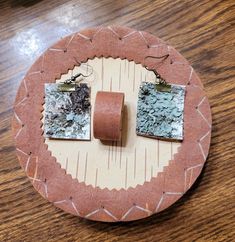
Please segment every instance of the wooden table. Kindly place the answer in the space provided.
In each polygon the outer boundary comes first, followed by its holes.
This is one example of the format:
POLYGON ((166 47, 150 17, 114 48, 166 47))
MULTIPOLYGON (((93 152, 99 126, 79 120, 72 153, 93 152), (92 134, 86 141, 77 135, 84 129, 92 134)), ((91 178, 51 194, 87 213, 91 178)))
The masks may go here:
POLYGON ((234 24, 235 18, 235 0, 208 0, 172 1, 168 0, 156 1, 94 1, 90 0, 80 1, 52 0, 48 1, 32 0, 0 0, 0 7, 0 241, 235 241, 235 157, 234 152, 235 144, 234 140, 235 98, 235 50, 234 46, 235 32, 234 24), (27 70, 40 54, 53 43, 64 36, 87 27, 112 24, 123 25, 151 32, 166 41, 177 49, 189 60, 202 80, 212 108, 213 122, 212 139, 209 157, 201 176, 185 196, 170 208, 145 220, 128 223, 111 224, 91 222, 65 213, 46 201, 36 192, 20 167, 15 154, 14 142, 11 136, 11 128, 12 108, 17 89, 20 82, 27 70))

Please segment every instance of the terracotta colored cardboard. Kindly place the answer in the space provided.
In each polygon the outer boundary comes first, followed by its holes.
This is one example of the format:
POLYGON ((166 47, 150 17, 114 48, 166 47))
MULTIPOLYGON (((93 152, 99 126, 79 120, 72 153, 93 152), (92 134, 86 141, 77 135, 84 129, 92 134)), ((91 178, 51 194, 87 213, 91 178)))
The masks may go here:
POLYGON ((96 95, 95 105, 94 110, 93 127, 94 137, 101 140, 105 140, 120 141, 121 137, 122 125, 122 117, 124 102, 124 95, 123 93, 111 92, 107 92, 99 91, 96 95))
POLYGON ((199 175, 206 160, 210 144, 211 130, 211 113, 208 100, 202 87, 202 83, 186 60, 174 49, 158 38, 150 34, 124 27, 98 27, 81 31, 63 39, 48 49, 31 67, 22 81, 17 94, 14 109, 14 115, 12 124, 17 153, 20 163, 36 190, 44 197, 58 207, 69 213, 94 220, 111 222, 136 220, 143 218, 167 208, 180 198, 192 185, 199 175), (132 188, 117 190, 112 190, 96 188, 74 179, 63 170, 48 150, 44 142, 41 118, 44 100, 44 83, 53 82, 63 74, 77 65, 95 57, 109 57, 127 59, 154 69, 168 82, 178 84, 187 85, 185 101, 184 122, 184 139, 178 152, 161 173, 154 177, 150 181, 132 188), (160 56, 169 54, 168 58, 163 62, 159 60, 156 66, 156 59, 144 58, 149 55, 160 56))

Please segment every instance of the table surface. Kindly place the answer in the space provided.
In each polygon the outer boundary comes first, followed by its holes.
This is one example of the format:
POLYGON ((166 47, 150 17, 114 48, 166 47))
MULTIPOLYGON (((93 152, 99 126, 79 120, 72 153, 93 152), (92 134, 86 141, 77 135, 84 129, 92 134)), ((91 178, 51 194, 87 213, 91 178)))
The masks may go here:
POLYGON ((0 241, 235 241, 235 164, 234 143, 235 97, 235 56, 234 42, 235 36, 235 0, 208 0, 172 1, 168 0, 154 1, 112 1, 105 0, 101 1, 33 0, 0 0, 0 7, 0 180, 0 241), (211 145, 209 157, 201 175, 191 189, 177 202, 167 210, 143 220, 127 223, 112 224, 92 222, 65 213, 42 198, 34 189, 18 163, 13 140, 11 136, 11 128, 12 108, 17 89, 21 80, 36 58, 52 44, 62 37, 85 28, 100 25, 108 26, 113 24, 126 26, 150 32, 165 40, 187 58, 202 80, 212 108, 213 124, 211 145))

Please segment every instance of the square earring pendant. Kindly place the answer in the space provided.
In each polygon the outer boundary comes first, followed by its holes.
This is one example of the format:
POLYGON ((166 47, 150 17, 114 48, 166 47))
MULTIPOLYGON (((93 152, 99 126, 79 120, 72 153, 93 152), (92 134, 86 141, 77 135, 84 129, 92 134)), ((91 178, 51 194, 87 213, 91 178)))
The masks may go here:
POLYGON ((91 115, 90 104, 90 88, 85 84, 68 84, 55 83, 51 84, 45 84, 45 111, 44 132, 44 136, 48 138, 63 139, 71 139, 86 140, 90 140, 90 131, 91 123, 90 119, 91 115))
POLYGON ((185 86, 170 84, 170 90, 165 91, 163 90, 159 91, 159 88, 156 87, 156 84, 148 82, 142 82, 140 87, 138 96, 137 113, 136 133, 139 135, 156 138, 164 139, 179 140, 183 140, 183 133, 184 111, 185 86))

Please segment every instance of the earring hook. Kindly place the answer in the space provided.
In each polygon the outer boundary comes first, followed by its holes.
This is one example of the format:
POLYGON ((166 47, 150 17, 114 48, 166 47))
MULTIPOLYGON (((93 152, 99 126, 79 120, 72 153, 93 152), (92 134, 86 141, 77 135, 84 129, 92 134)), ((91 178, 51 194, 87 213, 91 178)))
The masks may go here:
MULTIPOLYGON (((156 80, 156 87, 157 91, 166 92, 170 92, 171 90, 171 85, 168 84, 165 79, 163 79, 155 69, 149 69, 147 66, 146 68, 147 70, 152 71, 155 75, 157 79, 158 81, 159 79, 158 83, 156 80)), ((165 61, 169 56, 169 54, 165 54, 167 55, 159 56, 154 56, 150 55, 145 57, 144 60, 148 58, 162 59, 162 61, 165 61)))
POLYGON ((88 77, 92 75, 93 73, 93 67, 87 64, 87 68, 89 66, 91 69, 91 73, 87 74, 89 75, 84 75, 83 73, 79 73, 75 75, 71 76, 71 78, 65 80, 64 83, 64 84, 68 84, 75 83, 77 78, 81 76, 86 77, 88 77))
MULTIPOLYGON (((163 60, 161 61, 165 61, 169 56, 169 54, 165 54, 167 55, 159 56, 155 56, 149 55, 144 58, 144 60, 148 58, 161 59, 163 60)), ((149 69, 147 66, 146 68, 147 70, 151 71, 155 72, 154 73, 157 78, 162 79, 160 75, 159 75, 155 69, 149 69)))
MULTIPOLYGON (((64 81, 60 83, 59 82, 58 89, 58 90, 64 92, 73 91, 77 90, 76 89, 77 84, 82 80, 76 81, 77 78, 81 76, 86 77, 88 77, 92 75, 93 73, 93 67, 87 64, 87 68, 89 66, 91 70, 91 72, 87 75, 85 75, 82 73, 81 72, 75 75, 73 75, 68 79, 67 79, 64 81)), ((81 64, 82 66, 82 63, 81 64)))

